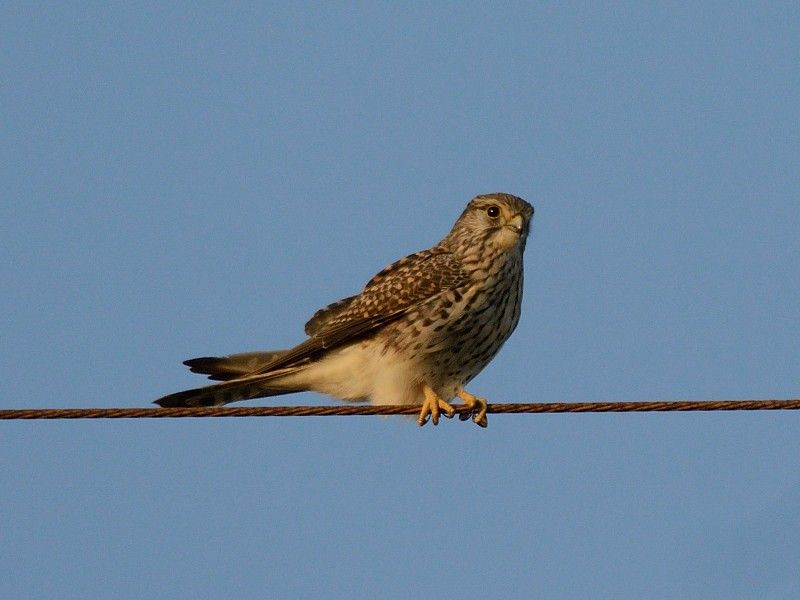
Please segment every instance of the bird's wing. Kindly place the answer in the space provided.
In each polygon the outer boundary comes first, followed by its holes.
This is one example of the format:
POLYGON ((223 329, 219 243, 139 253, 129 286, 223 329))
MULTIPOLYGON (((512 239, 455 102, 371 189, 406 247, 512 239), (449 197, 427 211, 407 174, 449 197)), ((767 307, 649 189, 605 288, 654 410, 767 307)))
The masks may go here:
POLYGON ((206 374, 210 380, 227 381, 242 377, 259 369, 272 361, 285 352, 285 350, 274 350, 272 351, 260 351, 235 354, 219 357, 200 357, 187 360, 183 362, 193 373, 206 374))
POLYGON ((312 358, 319 353, 357 340, 396 320, 416 306, 444 291, 458 287, 468 282, 468 276, 463 270, 459 259, 445 249, 435 248, 410 255, 385 268, 371 279, 361 293, 333 304, 317 312, 306 325, 306 332, 312 337, 256 370, 253 374, 265 373, 277 368, 284 368, 312 358))
POLYGON ((360 294, 336 302, 316 312, 306 325, 305 330, 308 335, 314 337, 322 335, 347 323, 356 323, 366 319, 398 312, 410 307, 435 295, 444 290, 453 288, 466 282, 467 275, 462 270, 460 262, 452 253, 438 249, 431 249, 410 255, 388 266, 371 279, 360 294))
POLYGON ((354 295, 335 302, 317 311, 305 325, 305 333, 310 336, 314 336, 336 318, 347 312, 351 305, 358 297, 358 295, 354 295))

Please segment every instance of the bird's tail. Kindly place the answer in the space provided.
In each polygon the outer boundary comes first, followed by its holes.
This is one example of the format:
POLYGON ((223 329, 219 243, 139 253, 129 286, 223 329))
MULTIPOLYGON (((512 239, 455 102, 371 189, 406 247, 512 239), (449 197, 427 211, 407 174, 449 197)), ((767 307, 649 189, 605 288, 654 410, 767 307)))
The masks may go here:
POLYGON ((307 389, 290 376, 303 368, 302 366, 289 367, 261 373, 257 372, 279 357, 284 351, 253 352, 221 357, 204 357, 188 360, 184 362, 192 372, 208 375, 210 379, 224 382, 203 387, 186 390, 167 395, 154 402, 163 407, 190 407, 219 406, 237 401, 303 391, 307 389))

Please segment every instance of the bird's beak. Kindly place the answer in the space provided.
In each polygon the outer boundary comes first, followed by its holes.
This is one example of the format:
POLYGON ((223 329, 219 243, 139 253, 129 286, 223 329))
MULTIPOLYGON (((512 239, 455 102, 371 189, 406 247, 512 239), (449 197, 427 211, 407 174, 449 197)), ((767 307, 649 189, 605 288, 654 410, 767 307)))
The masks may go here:
POLYGON ((506 226, 510 228, 518 234, 522 234, 523 224, 523 217, 519 212, 510 218, 507 223, 506 226))

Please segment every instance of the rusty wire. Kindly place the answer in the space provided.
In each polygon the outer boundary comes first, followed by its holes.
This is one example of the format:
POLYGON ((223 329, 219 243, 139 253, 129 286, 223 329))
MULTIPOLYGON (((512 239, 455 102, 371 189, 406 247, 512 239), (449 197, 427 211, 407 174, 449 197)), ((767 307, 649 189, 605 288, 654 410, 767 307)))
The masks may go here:
MULTIPOLYGON (((343 404, 326 406, 271 406, 237 407, 163 408, 55 408, 33 409, 0 409, 0 420, 29 419, 113 419, 146 418, 212 417, 288 417, 313 416, 400 415, 417 415, 421 406, 409 405, 400 406, 382 405, 351 405, 343 404)), ((780 410, 800 410, 800 399, 779 400, 664 401, 622 402, 532 403, 489 404, 487 412, 497 414, 632 412, 780 410)), ((467 411, 466 407, 455 405, 455 410, 460 414, 467 411)))

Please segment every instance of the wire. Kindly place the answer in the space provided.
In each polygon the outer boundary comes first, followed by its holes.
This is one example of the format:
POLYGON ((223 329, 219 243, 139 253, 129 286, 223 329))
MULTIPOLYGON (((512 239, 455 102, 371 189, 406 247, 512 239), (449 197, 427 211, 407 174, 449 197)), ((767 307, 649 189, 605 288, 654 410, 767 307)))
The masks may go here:
MULTIPOLYGON (((82 408, 6 409, 0 410, 0 420, 28 419, 113 419, 146 418, 218 417, 288 417, 311 416, 398 415, 417 415, 422 407, 413 405, 398 406, 386 405, 351 405, 343 404, 328 406, 268 406, 246 407, 154 408, 82 408)), ((549 413, 649 412, 688 411, 800 410, 800 399, 780 400, 667 401, 625 402, 539 403, 488 404, 487 412, 496 414, 549 413)), ((469 411, 466 407, 455 405, 456 412, 463 415, 469 411)))

